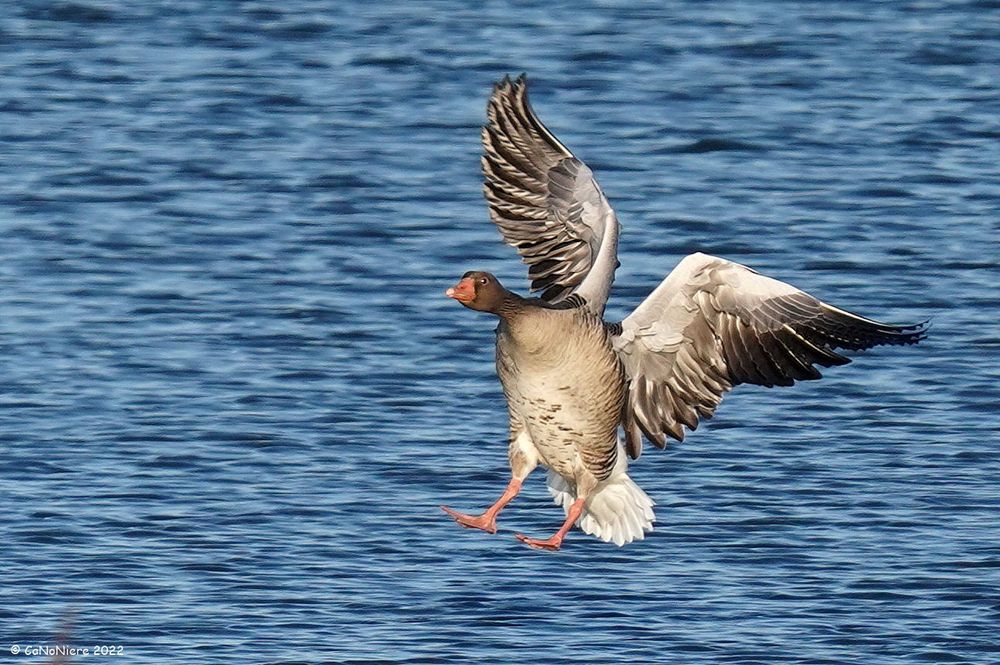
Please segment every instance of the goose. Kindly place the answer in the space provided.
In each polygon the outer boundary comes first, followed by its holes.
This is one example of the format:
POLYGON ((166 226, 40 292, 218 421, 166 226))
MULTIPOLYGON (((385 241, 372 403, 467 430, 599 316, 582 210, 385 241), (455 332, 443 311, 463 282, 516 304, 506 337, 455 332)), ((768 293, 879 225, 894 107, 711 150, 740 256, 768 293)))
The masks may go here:
POLYGON ((822 377, 818 368, 850 363, 837 349, 860 350, 880 345, 914 345, 926 336, 927 323, 891 326, 827 304, 797 288, 725 259, 696 252, 684 258, 633 312, 619 322, 608 323, 602 317, 617 266, 618 219, 591 170, 541 123, 529 103, 525 75, 514 80, 507 76, 493 87, 482 132, 484 189, 491 219, 508 245, 514 247, 528 267, 530 290, 539 297, 525 298, 505 288, 494 275, 481 271, 467 272, 444 294, 469 308, 499 317, 496 333, 496 369, 508 407, 510 481, 501 496, 479 516, 440 507, 461 526, 497 533, 497 516, 519 492, 526 477, 540 464, 548 470, 547 487, 566 517, 560 528, 547 540, 516 533, 516 539, 533 548, 557 551, 574 525, 587 534, 620 546, 645 537, 654 527, 653 501, 627 474, 629 459, 639 459, 644 439, 662 450, 670 437, 678 441, 712 415, 726 393, 739 384, 782 386, 822 377))

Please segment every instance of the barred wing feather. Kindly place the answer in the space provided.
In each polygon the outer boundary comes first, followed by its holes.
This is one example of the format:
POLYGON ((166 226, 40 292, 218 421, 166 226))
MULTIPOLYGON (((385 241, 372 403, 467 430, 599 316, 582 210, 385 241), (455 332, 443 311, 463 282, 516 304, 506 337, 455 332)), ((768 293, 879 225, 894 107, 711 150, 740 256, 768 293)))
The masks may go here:
POLYGON ((528 101, 524 75, 513 81, 506 77, 494 87, 487 109, 488 121, 482 132, 484 151, 482 166, 485 178, 484 193, 489 205, 491 218, 498 228, 505 242, 515 248, 529 267, 528 273, 532 291, 541 291, 541 299, 555 304, 575 293, 583 298, 596 314, 603 313, 617 264, 618 222, 614 212, 586 164, 576 158, 537 118, 528 101))

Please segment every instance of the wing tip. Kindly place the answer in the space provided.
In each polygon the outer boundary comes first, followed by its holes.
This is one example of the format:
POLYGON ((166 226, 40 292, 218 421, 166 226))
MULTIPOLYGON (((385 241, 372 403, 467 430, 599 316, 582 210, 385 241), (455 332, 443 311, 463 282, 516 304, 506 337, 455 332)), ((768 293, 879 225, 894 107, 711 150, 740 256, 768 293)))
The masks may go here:
POLYGON ((884 331, 881 343, 892 345, 914 345, 922 341, 928 337, 931 326, 931 319, 929 318, 915 324, 905 325, 886 325, 887 330, 884 331))
POLYGON ((516 96, 522 91, 526 91, 528 80, 525 72, 522 72, 512 79, 510 74, 505 74, 500 80, 495 82, 492 87, 492 92, 490 100, 491 105, 498 101, 498 97, 505 96, 516 96))
POLYGON ((826 303, 821 303, 822 309, 838 318, 842 332, 846 332, 853 337, 849 339, 834 339, 836 346, 853 350, 861 350, 883 345, 914 345, 927 338, 931 325, 931 318, 912 324, 904 325, 890 324, 858 315, 826 303))

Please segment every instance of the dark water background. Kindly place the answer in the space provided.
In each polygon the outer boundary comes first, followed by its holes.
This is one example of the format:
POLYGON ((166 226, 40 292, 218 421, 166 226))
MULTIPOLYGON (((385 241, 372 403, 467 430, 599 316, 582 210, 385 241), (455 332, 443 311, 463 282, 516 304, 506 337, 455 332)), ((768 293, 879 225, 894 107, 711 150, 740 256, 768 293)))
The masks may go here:
POLYGON ((0 8, 0 647, 52 644, 62 617, 75 612, 70 645, 124 644, 126 656, 73 662, 462 663, 1000 663, 1000 457, 998 285, 1000 198, 1000 4, 979 2, 540 3, 386 2, 28 2, 0 8), (741 261, 846 308, 900 323, 933 317, 932 337, 920 347, 874 350, 817 382, 781 390, 739 388, 700 431, 666 452, 648 451, 631 474, 659 504, 657 531, 623 550, 575 533, 557 556, 532 552, 511 538, 514 530, 547 536, 562 520, 536 474, 493 536, 461 530, 436 509, 442 501, 469 511, 492 502, 506 481, 505 412, 492 367, 492 322, 442 298, 441 291, 466 269, 486 268, 523 291, 525 272, 488 222, 480 191, 478 132, 491 82, 524 69, 532 77, 534 106, 554 131, 595 169, 625 227, 610 317, 628 313, 687 252, 701 250, 741 261))

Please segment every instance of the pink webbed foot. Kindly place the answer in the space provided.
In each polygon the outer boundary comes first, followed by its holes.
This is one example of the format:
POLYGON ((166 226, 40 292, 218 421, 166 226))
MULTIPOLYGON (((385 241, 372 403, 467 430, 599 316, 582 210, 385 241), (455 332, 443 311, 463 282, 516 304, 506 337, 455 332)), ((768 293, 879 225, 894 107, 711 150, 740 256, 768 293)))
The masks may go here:
POLYGON ((512 478, 501 497, 480 516, 472 516, 460 513, 444 505, 440 506, 442 510, 454 519, 459 524, 467 528, 480 529, 494 535, 497 530, 496 517, 509 502, 518 494, 522 484, 520 479, 512 478))
POLYGON ((563 539, 561 535, 557 534, 545 540, 538 539, 529 537, 520 533, 514 535, 519 541, 534 549, 550 551, 558 551, 561 547, 563 539))
POLYGON ((516 538, 521 542, 535 549, 551 551, 556 551, 560 549, 563 540, 572 527, 579 518, 583 510, 585 499, 581 498, 577 498, 573 503, 567 513, 566 520, 557 532, 552 536, 545 540, 531 538, 520 533, 516 534, 516 538))
POLYGON ((461 526, 474 529, 479 529, 487 532, 493 534, 497 533, 497 528, 495 516, 488 513, 478 516, 472 516, 458 512, 442 504, 441 509, 455 520, 461 526))

